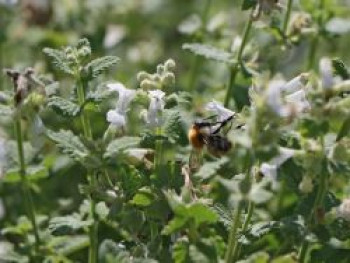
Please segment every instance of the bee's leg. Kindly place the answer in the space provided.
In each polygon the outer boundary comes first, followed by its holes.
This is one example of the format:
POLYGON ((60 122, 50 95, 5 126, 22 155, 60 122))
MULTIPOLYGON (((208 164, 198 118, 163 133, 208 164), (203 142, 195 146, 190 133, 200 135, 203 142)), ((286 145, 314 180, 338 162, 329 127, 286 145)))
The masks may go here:
POLYGON ((201 150, 196 149, 192 149, 192 150, 189 157, 189 166, 191 171, 193 172, 198 171, 199 167, 200 168, 202 161, 201 150))

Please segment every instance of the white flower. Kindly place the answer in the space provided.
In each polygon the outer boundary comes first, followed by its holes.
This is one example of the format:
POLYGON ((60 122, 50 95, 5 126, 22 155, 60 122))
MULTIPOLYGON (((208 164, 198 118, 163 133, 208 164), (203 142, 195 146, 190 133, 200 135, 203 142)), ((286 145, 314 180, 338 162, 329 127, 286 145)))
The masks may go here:
POLYGON ((324 89, 328 89, 332 87, 334 83, 333 72, 331 59, 324 57, 320 59, 319 64, 319 72, 321 76, 322 86, 324 89))
POLYGON ((106 29, 106 33, 104 39, 103 44, 105 48, 111 48, 115 46, 117 44, 125 37, 126 33, 125 27, 119 25, 109 24, 106 29))
POLYGON ((117 91, 119 95, 118 101, 115 109, 107 112, 107 121, 111 123, 113 125, 117 127, 122 127, 126 125, 126 114, 128 110, 129 105, 136 95, 136 91, 134 90, 127 89, 124 85, 118 82, 117 83, 109 84, 106 86, 112 91, 117 91))
POLYGON ((114 110, 109 110, 107 113, 107 121, 112 125, 116 127, 124 127, 126 124, 126 116, 122 114, 120 114, 116 109, 114 110))
POLYGON ((44 137, 46 131, 46 127, 44 125, 42 119, 38 116, 40 115, 35 115, 31 125, 30 128, 31 139, 31 143, 34 147, 39 148, 41 148, 44 144, 45 141, 43 137, 44 137))
POLYGON ((350 199, 345 199, 337 209, 337 216, 342 218, 348 221, 350 221, 350 199))
POLYGON ((152 90, 147 92, 150 99, 150 103, 149 108, 147 112, 144 117, 147 124, 152 127, 159 127, 162 123, 162 119, 161 115, 163 110, 164 110, 165 104, 164 98, 165 94, 163 91, 159 90, 152 90))
POLYGON ((307 74, 300 74, 299 76, 294 78, 288 82, 281 80, 272 80, 269 84, 266 93, 266 97, 267 103, 274 112, 278 115, 282 117, 288 117, 293 115, 298 114, 310 109, 310 105, 306 97, 306 94, 304 90, 305 82, 307 78, 307 74))
POLYGON ((295 154, 295 150, 287 148, 281 147, 280 146, 279 153, 279 154, 268 162, 262 163, 260 168, 260 172, 267 178, 274 182, 275 181, 277 181, 277 169, 285 162, 289 159, 295 154))
POLYGON ((215 113, 217 116, 217 121, 221 122, 234 115, 236 113, 226 108, 220 103, 214 100, 210 101, 205 107, 206 110, 215 113))
POLYGON ((135 90, 127 89, 122 83, 118 82, 116 83, 108 84, 107 87, 112 91, 117 91, 119 95, 119 96, 116 108, 120 113, 126 113, 129 105, 136 95, 136 91, 135 90))

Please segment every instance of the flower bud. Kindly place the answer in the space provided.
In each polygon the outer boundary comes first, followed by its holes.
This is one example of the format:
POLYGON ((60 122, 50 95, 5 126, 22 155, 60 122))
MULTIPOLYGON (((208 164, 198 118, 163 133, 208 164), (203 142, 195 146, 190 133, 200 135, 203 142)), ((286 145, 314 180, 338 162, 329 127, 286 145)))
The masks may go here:
POLYGON ((176 66, 176 64, 174 60, 173 59, 169 59, 165 62, 164 67, 165 65, 165 71, 174 71, 176 66))
POLYGON ((146 79, 150 78, 150 74, 144 71, 142 71, 138 73, 137 75, 137 79, 140 83, 141 82, 146 79))
POLYGON ((165 67, 161 64, 160 63, 157 67, 157 74, 162 75, 164 73, 165 69, 165 67))
POLYGON ((82 47, 82 48, 78 50, 78 57, 82 59, 87 58, 91 55, 91 48, 87 46, 86 46, 82 47))
POLYGON ((346 220, 346 221, 350 221, 350 199, 345 199, 337 209, 337 216, 342 218, 346 220))
POLYGON ((67 56, 70 55, 74 54, 73 53, 73 51, 72 47, 66 47, 64 51, 67 56))
POLYGON ((91 48, 90 47, 90 42, 85 38, 81 39, 80 39, 77 44, 77 48, 79 49, 85 47, 91 48))
POLYGON ((307 194, 311 192, 312 192, 313 188, 313 183, 311 177, 307 176, 304 176, 302 180, 299 185, 299 189, 303 194, 307 194))
POLYGON ((168 86, 174 85, 175 83, 175 77, 174 73, 170 72, 168 72, 163 76, 161 81, 163 85, 168 86))
POLYGON ((157 84, 155 82, 148 79, 143 80, 140 84, 140 87, 144 90, 150 90, 155 89, 157 88, 157 84))

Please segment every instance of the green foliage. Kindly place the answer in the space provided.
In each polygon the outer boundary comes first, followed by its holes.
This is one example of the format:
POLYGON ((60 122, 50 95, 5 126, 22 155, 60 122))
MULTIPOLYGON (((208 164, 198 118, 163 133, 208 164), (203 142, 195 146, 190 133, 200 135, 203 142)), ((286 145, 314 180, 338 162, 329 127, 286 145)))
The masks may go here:
POLYGON ((52 62, 57 69, 67 74, 72 75, 74 74, 73 70, 71 69, 70 64, 68 60, 64 51, 54 49, 50 48, 44 48, 43 51, 46 55, 52 59, 52 62))
POLYGON ((230 64, 232 64, 234 61, 232 57, 232 54, 225 51, 212 46, 206 45, 208 44, 192 43, 185 43, 187 44, 183 44, 182 48, 186 50, 188 50, 197 55, 204 56, 205 58, 213 60, 230 64))
POLYGON ((123 151, 124 150, 129 148, 133 148, 138 146, 141 140, 139 137, 131 137, 123 136, 125 137, 118 138, 109 143, 109 144, 106 149, 106 151, 104 157, 107 158, 111 158, 117 155, 123 151))
POLYGON ((80 106, 70 101, 61 97, 55 96, 51 96, 48 100, 48 106, 53 108, 56 111, 61 114, 65 116, 69 116, 73 117, 78 115, 80 111, 80 106))
POLYGON ((120 59, 114 56, 104 56, 106 57, 101 57, 91 61, 86 66, 87 69, 91 70, 92 78, 95 78, 100 75, 111 67, 118 63, 119 60, 120 59))

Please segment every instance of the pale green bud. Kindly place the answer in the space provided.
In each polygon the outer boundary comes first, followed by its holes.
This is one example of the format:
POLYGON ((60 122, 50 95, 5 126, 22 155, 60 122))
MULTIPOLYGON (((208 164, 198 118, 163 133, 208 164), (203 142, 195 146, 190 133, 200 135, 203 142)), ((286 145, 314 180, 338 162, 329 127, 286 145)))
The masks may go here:
POLYGON ((162 84, 166 86, 170 86, 175 84, 175 77, 174 73, 170 72, 167 72, 162 78, 162 84))
POLYGON ((164 67, 165 65, 165 71, 174 71, 176 66, 176 64, 174 60, 173 59, 169 59, 165 62, 164 67))
POLYGON ((137 79, 140 83, 141 82, 146 79, 150 78, 150 74, 144 71, 142 71, 138 73, 137 75, 137 79))
POLYGON ((160 63, 157 67, 157 74, 162 75, 164 73, 165 69, 165 67, 161 64, 160 63))
POLYGON ((302 193, 307 194, 312 192, 313 190, 313 185, 312 178, 309 176, 304 176, 302 180, 299 185, 299 189, 302 193))
POLYGON ((153 81, 148 79, 143 80, 140 84, 140 87, 144 90, 150 90, 155 89, 157 88, 157 84, 153 81))

